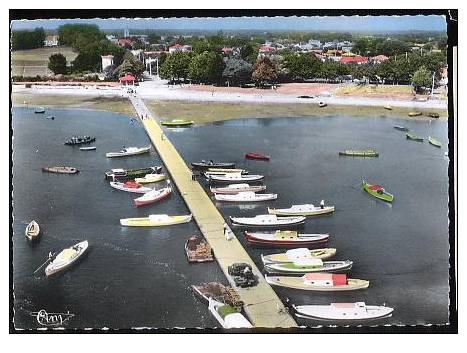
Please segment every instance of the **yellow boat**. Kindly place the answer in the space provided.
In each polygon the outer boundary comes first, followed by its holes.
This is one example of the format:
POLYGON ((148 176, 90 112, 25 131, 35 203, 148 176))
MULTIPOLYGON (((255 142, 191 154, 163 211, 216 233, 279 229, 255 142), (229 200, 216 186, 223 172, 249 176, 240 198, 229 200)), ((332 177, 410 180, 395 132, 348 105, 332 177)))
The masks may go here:
POLYGON ((35 239, 39 236, 40 230, 40 228, 38 224, 35 220, 32 220, 28 225, 26 228, 25 233, 26 237, 30 240, 34 240, 35 239))
POLYGON ((309 257, 323 259, 328 259, 336 254, 336 248, 330 248, 312 249, 301 248, 297 249, 293 249, 283 253, 279 253, 267 255, 262 256, 264 262, 281 263, 286 263, 293 262, 296 257, 300 255, 301 252, 303 252, 303 255, 309 257))
POLYGON ((349 291, 362 289, 366 289, 369 285, 369 281, 360 279, 355 279, 347 278, 346 274, 308 273, 301 277, 283 276, 265 276, 265 281, 272 285, 273 285, 302 290, 319 291, 349 291))
POLYGON ((243 169, 236 169, 218 168, 208 168, 208 172, 215 173, 223 173, 221 174, 230 173, 244 173, 247 171, 243 169))
POLYGON ((159 214, 155 215, 149 215, 148 217, 136 218, 132 218, 120 219, 120 224, 123 226, 145 227, 164 226, 173 225, 177 224, 186 223, 190 222, 192 218, 192 215, 169 216, 165 214, 159 214))
POLYGON ((268 208, 268 213, 277 215, 282 216, 309 216, 325 214, 327 213, 331 213, 335 211, 335 206, 325 206, 322 200, 322 206, 314 206, 313 204, 293 205, 289 208, 280 209, 268 208))
POLYGON ((149 183, 153 183, 161 181, 165 179, 167 175, 163 174, 146 174, 144 177, 140 178, 135 178, 135 182, 138 183, 142 184, 149 183))

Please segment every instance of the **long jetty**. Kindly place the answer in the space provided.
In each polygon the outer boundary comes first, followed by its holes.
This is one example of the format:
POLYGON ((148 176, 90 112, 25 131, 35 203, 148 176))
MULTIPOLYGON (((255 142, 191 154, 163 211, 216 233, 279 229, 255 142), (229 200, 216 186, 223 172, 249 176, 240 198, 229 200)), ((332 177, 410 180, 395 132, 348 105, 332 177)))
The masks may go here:
POLYGON ((244 303, 244 309, 254 327, 269 328, 284 328, 297 327, 297 324, 269 284, 265 280, 261 273, 235 235, 228 241, 224 234, 225 220, 204 190, 197 181, 192 180, 192 171, 186 164, 176 149, 166 136, 151 112, 146 106, 143 100, 136 94, 130 94, 129 98, 149 137, 155 147, 183 198, 199 228, 213 250, 218 263, 230 283, 236 290, 244 303), (257 286, 246 288, 240 288, 235 286, 231 277, 228 273, 228 266, 235 262, 251 264, 254 274, 258 276, 259 282, 257 286))

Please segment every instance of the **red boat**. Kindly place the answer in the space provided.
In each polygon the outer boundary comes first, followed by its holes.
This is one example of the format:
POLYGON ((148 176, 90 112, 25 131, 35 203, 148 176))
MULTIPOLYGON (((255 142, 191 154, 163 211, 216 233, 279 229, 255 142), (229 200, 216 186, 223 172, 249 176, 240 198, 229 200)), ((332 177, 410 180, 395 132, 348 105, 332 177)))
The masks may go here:
POLYGON ((142 196, 133 200, 136 207, 140 207, 146 205, 151 204, 160 200, 170 195, 172 190, 171 187, 167 187, 162 189, 149 191, 142 196))
POLYGON ((254 152, 250 152, 245 154, 245 158, 249 159, 264 160, 269 160, 270 158, 270 156, 268 156, 258 153, 254 152))

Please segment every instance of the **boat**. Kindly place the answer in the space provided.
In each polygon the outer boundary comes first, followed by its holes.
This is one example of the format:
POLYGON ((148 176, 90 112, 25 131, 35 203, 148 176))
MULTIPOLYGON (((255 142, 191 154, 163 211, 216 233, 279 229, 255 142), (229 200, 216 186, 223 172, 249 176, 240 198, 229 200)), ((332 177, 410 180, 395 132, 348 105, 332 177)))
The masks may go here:
POLYGON ((334 248, 309 249, 305 248, 295 248, 289 250, 284 253, 279 253, 266 255, 262 255, 261 257, 264 264, 269 263, 291 263, 297 259, 304 258, 318 258, 323 260, 331 257, 335 255, 337 250, 334 248))
POLYGON ((77 168, 64 166, 54 166, 52 167, 43 167, 42 170, 44 172, 54 173, 63 174, 74 174, 79 173, 79 170, 77 168))
POLYGON ((339 151, 339 156, 344 156, 363 157, 377 157, 380 155, 379 154, 376 150, 372 149, 368 149, 366 150, 351 150, 339 151))
POLYGON ((253 327, 249 321, 240 313, 238 308, 217 301, 212 298, 209 298, 209 309, 212 314, 221 325, 224 328, 230 329, 231 328, 251 328, 253 327))
POLYGON ((46 116, 45 119, 52 120, 56 119, 55 118, 54 116, 46 116))
POLYGON ((410 133, 406 133, 406 138, 410 140, 413 140, 419 142, 423 142, 424 140, 424 139, 416 135, 410 133))
POLYGON ((87 151, 96 150, 96 146, 90 146, 88 147, 80 147, 79 149, 82 151, 87 151))
POLYGON ((260 160, 264 160, 268 161, 270 160, 270 156, 269 156, 254 152, 250 152, 245 154, 245 158, 250 159, 260 160))
POLYGON ((149 183, 153 183, 161 181, 165 179, 167 175, 163 174, 146 174, 144 177, 140 178, 135 178, 135 182, 142 184, 149 183))
POLYGON ((152 190, 146 193, 140 197, 134 199, 134 204, 136 207, 140 207, 146 205, 154 203, 167 197, 171 194, 172 190, 170 186, 157 190, 152 190))
POLYGON ((172 119, 174 120, 169 120, 161 121, 161 125, 168 126, 173 126, 177 127, 184 126, 189 126, 193 124, 194 122, 195 121, 191 121, 182 119, 172 119))
POLYGON ((275 215, 256 215, 258 216, 247 218, 249 217, 230 217, 230 219, 234 225, 239 226, 264 227, 283 227, 296 226, 303 225, 306 219, 305 217, 301 216, 278 217, 275 215))
POLYGON ((219 175, 205 175, 207 179, 211 182, 216 182, 220 183, 229 182, 255 182, 260 181, 264 179, 264 175, 243 175, 239 173, 227 173, 229 174, 219 175))
POLYGON ((440 142, 434 138, 430 136, 429 138, 428 136, 428 142, 432 145, 436 147, 437 147, 441 148, 442 146, 441 142, 440 142))
POLYGON ((106 171, 105 174, 106 179, 110 179, 112 180, 119 179, 117 180, 133 179, 139 177, 143 177, 149 174, 159 174, 162 170, 162 166, 153 166, 145 168, 127 169, 111 169, 110 171, 106 171))
POLYGON ((120 219, 120 224, 123 226, 147 227, 154 226, 165 226, 186 223, 190 222, 192 218, 192 214, 186 215, 169 216, 165 214, 157 214, 153 215, 149 215, 148 217, 120 219))
POLYGON ((277 199, 277 194, 257 194, 251 191, 246 192, 240 192, 236 194, 215 194, 215 198, 217 201, 236 202, 257 202, 273 200, 277 199))
POLYGON ((211 173, 212 174, 218 173, 220 174, 235 173, 248 174, 248 171, 244 169, 226 168, 208 168, 207 172, 211 173))
POLYGON ((391 316, 394 309, 386 306, 369 306, 362 302, 358 302, 354 303, 332 303, 329 305, 302 305, 297 306, 293 305, 297 317, 321 320, 341 320, 345 321, 378 319, 391 316))
POLYGON ((45 113, 45 108, 43 107, 36 107, 34 111, 34 113, 38 114, 42 114, 45 113))
POLYGON ((422 112, 418 111, 419 112, 410 112, 409 111, 408 116, 412 117, 419 116, 423 115, 422 114, 422 112))
POLYGON ((318 103, 318 106, 321 107, 326 107, 327 105, 327 103, 321 101, 321 102, 318 103))
POLYGON ((349 291, 362 289, 366 289, 369 285, 369 281, 367 280, 348 278, 346 274, 316 273, 308 273, 300 277, 288 276, 265 276, 266 282, 272 285, 296 289, 314 291, 349 291))
POLYGON ((32 220, 26 227, 25 231, 25 235, 28 239, 32 241, 32 240, 37 239, 40 233, 40 228, 38 224, 35 220, 32 220))
POLYGON ((118 190, 135 193, 140 193, 145 194, 153 190, 153 189, 146 187, 144 187, 140 184, 133 181, 119 182, 114 182, 110 181, 110 186, 118 190))
POLYGON ((294 262, 284 263, 265 263, 264 268, 267 272, 274 273, 281 273, 296 274, 318 272, 338 272, 347 271, 352 268, 353 262, 348 260, 344 261, 322 261, 322 259, 314 258, 299 258, 294 260, 294 262))
POLYGON ((409 130, 409 128, 402 126, 398 125, 394 125, 396 126, 392 126, 396 129, 401 131, 408 132, 409 130))
POLYGON ((368 183, 363 180, 362 181, 362 188, 371 195, 375 197, 384 201, 391 202, 393 201, 394 196, 391 194, 385 191, 385 189, 380 185, 373 185, 368 183))
POLYGON ((211 192, 215 193, 216 194, 236 194, 240 192, 260 192, 266 190, 266 186, 262 185, 255 186, 244 183, 240 183, 242 184, 230 184, 225 187, 214 188, 212 187, 210 188, 211 192))
POLYGON ((230 286, 224 285, 218 282, 210 282, 197 285, 193 285, 191 286, 193 290, 200 298, 204 300, 208 303, 210 297, 218 301, 230 305, 234 307, 241 308, 244 304, 237 292, 230 286))
POLYGON ((87 144, 95 141, 97 139, 94 137, 86 136, 80 137, 76 137, 74 136, 64 142, 65 145, 76 145, 87 144))
POLYGON ((213 252, 211 247, 207 241, 200 236, 196 235, 193 235, 186 241, 185 246, 185 251, 189 262, 193 263, 196 262, 207 262, 214 261, 213 252))
POLYGON ((385 104, 384 109, 388 110, 392 110, 393 109, 390 105, 386 105, 385 104))
POLYGON ((427 114, 428 117, 435 118, 439 118, 440 116, 440 114, 433 112, 431 112, 427 114))
POLYGON ((325 214, 330 213, 335 211, 335 206, 325 206, 323 201, 322 206, 315 206, 312 204, 293 205, 289 208, 280 209, 268 208, 268 213, 283 216, 309 216, 325 214))
POLYGON ((254 244, 263 245, 286 246, 305 246, 319 244, 327 242, 329 238, 329 234, 301 234, 295 231, 277 231, 273 233, 259 233, 245 232, 245 237, 248 242, 254 244))
POLYGON ((199 170, 206 170, 210 168, 223 168, 227 169, 231 168, 235 168, 235 163, 227 162, 222 162, 206 161, 202 160, 201 162, 193 162, 191 163, 192 169, 199 170))
POLYGON ((106 157, 108 158, 123 157, 137 155, 150 152, 151 146, 147 146, 145 147, 132 147, 124 148, 120 151, 116 152, 110 152, 106 153, 106 157))
POLYGON ((86 240, 79 243, 69 248, 62 250, 50 263, 45 269, 46 276, 49 276, 56 273, 64 270, 69 267, 74 263, 84 254, 88 247, 88 241, 86 240))

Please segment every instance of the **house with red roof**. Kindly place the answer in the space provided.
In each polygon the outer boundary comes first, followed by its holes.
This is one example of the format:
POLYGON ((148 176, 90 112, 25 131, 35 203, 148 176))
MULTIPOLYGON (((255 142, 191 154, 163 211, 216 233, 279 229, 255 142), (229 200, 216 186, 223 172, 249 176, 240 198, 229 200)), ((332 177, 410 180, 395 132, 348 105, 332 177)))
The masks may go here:
POLYGON ((182 52, 191 52, 192 50, 192 46, 188 45, 182 45, 177 43, 177 44, 174 45, 169 47, 169 53, 182 52))
POLYGON ((378 56, 371 57, 370 60, 375 63, 379 63, 378 64, 385 61, 389 59, 390 58, 384 55, 376 55, 378 56))
POLYGON ((364 56, 355 56, 351 57, 341 57, 339 61, 344 64, 355 63, 359 64, 358 65, 362 64, 367 63, 369 62, 369 58, 364 56))
POLYGON ((130 38, 119 38, 118 41, 118 45, 123 47, 128 46, 132 47, 133 43, 133 40, 130 38))

